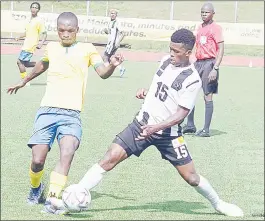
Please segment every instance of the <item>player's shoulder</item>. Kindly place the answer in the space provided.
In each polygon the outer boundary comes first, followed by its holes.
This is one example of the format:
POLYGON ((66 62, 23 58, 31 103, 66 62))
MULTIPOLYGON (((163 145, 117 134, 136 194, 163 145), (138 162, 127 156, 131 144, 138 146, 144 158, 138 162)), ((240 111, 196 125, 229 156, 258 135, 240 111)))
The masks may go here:
POLYGON ((88 52, 88 53, 97 51, 96 47, 91 43, 89 43, 79 42, 78 45, 79 43, 78 47, 79 45, 80 50, 84 50, 84 51, 88 52))
POLYGON ((191 86, 194 88, 192 89, 196 88, 200 88, 202 83, 201 78, 199 74, 194 65, 194 63, 191 64, 191 65, 186 68, 186 69, 182 71, 185 72, 186 72, 186 76, 187 76, 183 83, 184 84, 184 88, 186 88, 186 89, 190 87, 191 86))

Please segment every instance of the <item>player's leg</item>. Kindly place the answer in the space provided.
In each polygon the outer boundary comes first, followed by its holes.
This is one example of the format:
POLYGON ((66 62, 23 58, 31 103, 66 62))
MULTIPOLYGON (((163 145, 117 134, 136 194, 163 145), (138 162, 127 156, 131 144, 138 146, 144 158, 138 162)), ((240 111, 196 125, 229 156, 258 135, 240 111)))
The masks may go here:
POLYGON ((29 171, 30 182, 31 186, 29 195, 27 199, 28 204, 32 205, 40 203, 43 201, 42 194, 43 194, 44 186, 41 181, 43 176, 44 170, 44 166, 48 151, 49 151, 49 145, 45 144, 38 144, 36 145, 32 145, 32 160, 31 165, 29 171))
POLYGON ((81 120, 79 111, 69 110, 57 108, 53 108, 57 115, 57 126, 58 124, 57 133, 57 140, 59 145, 60 151, 60 158, 57 163, 55 168, 52 172, 50 176, 50 184, 48 193, 48 197, 54 197, 58 198, 67 181, 67 178, 70 168, 75 152, 79 147, 82 135, 82 131, 81 120))
POLYGON ((200 194, 209 201, 215 210, 220 213, 227 216, 239 217, 243 216, 243 211, 237 206, 233 204, 227 203, 220 199, 217 193, 206 178, 196 172, 194 165, 192 161, 184 165, 176 166, 175 166, 182 177, 182 178, 200 194))
MULTIPOLYGON (((99 184, 103 177, 104 173, 111 170, 118 164, 127 158, 128 158, 128 155, 122 146, 116 143, 112 143, 102 159, 91 167, 84 176, 79 183, 79 184, 83 186, 88 190, 92 189, 93 188, 99 184)), ((113 141, 115 142, 117 138, 113 141)))
POLYGON ((32 59, 33 54, 29 52, 27 52, 23 50, 22 50, 17 61, 17 63, 20 73, 21 78, 23 79, 25 78, 27 74, 26 71, 26 67, 34 67, 36 63, 37 62, 30 62, 31 57, 32 59))
POLYGON ((89 190, 99 184, 103 177, 104 173, 111 170, 118 164, 124 160, 132 155, 132 154, 139 157, 142 152, 149 146, 151 145, 150 141, 142 140, 144 141, 136 141, 135 139, 141 131, 141 126, 138 121, 134 120, 134 121, 120 133, 116 137, 108 150, 103 158, 96 164, 92 166, 81 180, 79 184, 83 186, 89 190))
POLYGON ((226 203, 220 199, 218 195, 209 182, 202 176, 196 172, 192 158, 189 152, 184 138, 181 136, 177 138, 170 138, 166 139, 164 138, 156 140, 156 145, 161 154, 163 158, 167 160, 177 169, 179 173, 185 181, 210 202, 214 208, 214 209, 223 214, 231 216, 242 216, 243 214, 242 210, 236 206, 231 204, 226 203))
POLYGON ((32 150, 32 160, 29 172, 31 188, 27 201, 30 204, 39 204, 42 200, 42 195, 44 188, 44 186, 41 181, 43 176, 44 170, 44 166, 47 154, 49 151, 54 140, 56 133, 56 127, 54 121, 57 120, 49 115, 49 109, 45 107, 41 107, 38 111, 36 115, 33 134, 29 140, 28 145, 32 150))
POLYGON ((205 63, 204 68, 204 72, 202 76, 203 88, 204 93, 205 109, 205 121, 203 129, 198 131, 196 134, 196 136, 205 137, 209 137, 210 135, 210 126, 212 118, 214 106, 213 104, 213 100, 212 98, 214 93, 217 93, 218 89, 218 79, 215 80, 217 81, 211 82, 210 83, 208 77, 213 68, 215 60, 206 60, 205 63))
POLYGON ((80 112, 78 111, 62 109, 58 108, 54 108, 57 113, 57 126, 58 124, 57 133, 57 138, 60 150, 60 158, 57 163, 55 169, 51 172, 50 179, 50 183, 48 193, 45 204, 43 212, 55 214, 64 214, 68 211, 60 210, 55 210, 51 204, 51 198, 59 198, 60 195, 68 179, 68 175, 75 152, 78 148, 80 144, 82 133, 81 121, 80 116, 80 112))
POLYGON ((70 168, 75 152, 78 148, 80 141, 74 136, 70 135, 66 135, 61 138, 59 142, 60 152, 60 158, 50 176, 50 183, 48 193, 48 198, 50 197, 54 197, 58 198, 67 181, 68 175, 70 168))

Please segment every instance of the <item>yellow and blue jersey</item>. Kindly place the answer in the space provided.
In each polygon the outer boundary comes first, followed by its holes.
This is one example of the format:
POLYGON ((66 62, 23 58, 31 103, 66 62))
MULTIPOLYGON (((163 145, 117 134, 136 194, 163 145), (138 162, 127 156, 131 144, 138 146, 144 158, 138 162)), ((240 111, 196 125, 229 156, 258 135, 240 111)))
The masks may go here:
POLYGON ((91 66, 95 68, 104 63, 103 62, 102 58, 94 46, 90 44, 78 42, 73 45, 69 47, 63 47, 60 42, 49 42, 46 47, 44 56, 42 59, 43 62, 49 62, 49 65, 47 77, 47 84, 46 91, 41 103, 41 106, 55 107, 67 109, 77 110, 81 111, 83 106, 84 98, 85 94, 88 75, 88 67, 91 66))

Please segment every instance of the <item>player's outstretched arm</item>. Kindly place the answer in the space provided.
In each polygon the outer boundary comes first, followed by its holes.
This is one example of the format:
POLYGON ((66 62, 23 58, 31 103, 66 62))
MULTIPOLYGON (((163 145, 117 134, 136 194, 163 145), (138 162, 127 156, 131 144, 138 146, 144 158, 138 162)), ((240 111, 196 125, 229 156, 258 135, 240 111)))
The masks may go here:
POLYGON ((10 94, 14 93, 16 94, 19 89, 23 87, 30 81, 38 76, 47 70, 49 66, 49 62, 39 61, 34 67, 31 73, 27 76, 19 83, 17 85, 10 87, 7 89, 7 93, 11 93, 10 94))
POLYGON ((112 75, 116 67, 120 65, 124 60, 124 57, 120 54, 114 54, 110 59, 110 63, 107 65, 102 64, 95 69, 98 74, 102 79, 106 79, 112 75))

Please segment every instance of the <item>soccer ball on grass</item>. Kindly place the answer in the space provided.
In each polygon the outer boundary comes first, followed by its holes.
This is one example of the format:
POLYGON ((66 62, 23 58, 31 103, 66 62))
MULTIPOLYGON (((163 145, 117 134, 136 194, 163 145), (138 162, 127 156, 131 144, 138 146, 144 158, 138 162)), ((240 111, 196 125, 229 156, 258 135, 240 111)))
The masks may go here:
POLYGON ((71 185, 65 189, 62 195, 62 200, 64 204, 64 205, 69 211, 70 212, 80 212, 86 210, 88 210, 91 202, 91 195, 89 191, 88 191, 83 187, 77 184, 72 184, 74 185, 71 185))

